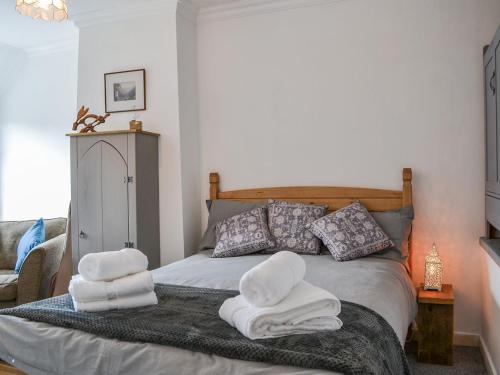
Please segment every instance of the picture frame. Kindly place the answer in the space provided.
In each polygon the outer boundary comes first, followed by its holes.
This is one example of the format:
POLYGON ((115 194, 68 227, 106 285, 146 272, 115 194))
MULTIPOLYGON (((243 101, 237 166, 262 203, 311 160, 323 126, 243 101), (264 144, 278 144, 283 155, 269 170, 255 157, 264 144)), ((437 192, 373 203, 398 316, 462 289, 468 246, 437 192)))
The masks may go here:
POLYGON ((104 74, 105 102, 105 109, 106 113, 111 113, 137 111, 146 110, 146 74, 145 69, 132 70, 113 72, 104 74))

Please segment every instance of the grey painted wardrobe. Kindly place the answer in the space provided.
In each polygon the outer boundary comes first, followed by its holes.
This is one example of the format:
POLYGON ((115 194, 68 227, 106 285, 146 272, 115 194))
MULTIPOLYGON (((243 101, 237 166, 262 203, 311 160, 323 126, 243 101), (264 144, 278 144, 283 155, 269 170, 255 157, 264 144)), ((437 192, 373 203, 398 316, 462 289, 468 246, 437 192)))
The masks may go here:
POLYGON ((91 252, 112 251, 128 247, 138 248, 148 256, 150 269, 160 267, 158 146, 158 134, 153 133, 123 130, 82 134, 68 134, 71 139, 71 176, 73 269, 76 271, 79 260, 84 255, 91 252))

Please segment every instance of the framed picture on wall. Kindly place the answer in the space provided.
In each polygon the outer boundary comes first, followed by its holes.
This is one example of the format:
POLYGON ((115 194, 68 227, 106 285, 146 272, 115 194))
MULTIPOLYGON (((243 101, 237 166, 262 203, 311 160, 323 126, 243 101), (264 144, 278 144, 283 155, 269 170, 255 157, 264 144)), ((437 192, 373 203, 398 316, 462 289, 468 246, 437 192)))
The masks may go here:
POLYGON ((132 70, 108 73, 104 74, 105 92, 105 111, 109 113, 146 110, 146 94, 145 73, 145 69, 139 69, 137 70, 132 70))

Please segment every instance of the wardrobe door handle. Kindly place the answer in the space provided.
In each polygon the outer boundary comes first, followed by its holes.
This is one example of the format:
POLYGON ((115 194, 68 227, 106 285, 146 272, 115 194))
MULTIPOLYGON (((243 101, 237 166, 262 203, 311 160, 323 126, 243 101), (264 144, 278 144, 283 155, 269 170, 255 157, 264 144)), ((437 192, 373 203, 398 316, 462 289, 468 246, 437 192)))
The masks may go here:
POLYGON ((496 87, 493 83, 495 80, 496 76, 496 72, 494 72, 489 82, 490 87, 493 93, 493 95, 496 95, 496 87))

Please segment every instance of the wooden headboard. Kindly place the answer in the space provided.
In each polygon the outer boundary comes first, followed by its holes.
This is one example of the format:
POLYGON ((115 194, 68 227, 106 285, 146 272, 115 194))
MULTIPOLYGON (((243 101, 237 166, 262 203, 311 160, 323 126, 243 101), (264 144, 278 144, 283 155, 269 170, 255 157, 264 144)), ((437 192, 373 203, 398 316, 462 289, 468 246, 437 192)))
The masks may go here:
MULTIPOLYGON (((407 206, 412 205, 412 172, 411 168, 404 168, 402 172, 402 190, 392 190, 365 188, 343 187, 311 186, 286 187, 257 188, 229 191, 220 191, 220 178, 218 173, 210 173, 209 179, 210 185, 210 200, 231 200, 244 201, 265 202, 269 199, 273 199, 312 204, 327 204, 329 212, 334 211, 356 201, 360 201, 369 211, 385 211, 397 209, 407 206)), ((409 245, 409 256, 408 263, 411 270, 411 236, 410 234, 409 245)))

